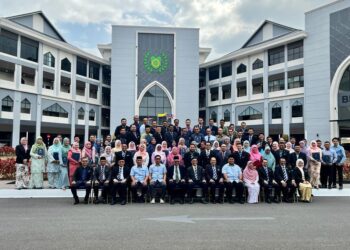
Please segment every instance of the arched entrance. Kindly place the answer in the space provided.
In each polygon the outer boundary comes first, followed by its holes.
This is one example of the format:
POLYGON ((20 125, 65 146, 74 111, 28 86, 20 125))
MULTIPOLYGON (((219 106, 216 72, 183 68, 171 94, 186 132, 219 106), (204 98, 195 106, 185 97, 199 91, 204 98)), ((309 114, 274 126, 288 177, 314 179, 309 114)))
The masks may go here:
POLYGON ((171 119, 169 117, 172 113, 172 102, 171 97, 169 93, 164 86, 157 82, 150 84, 147 88, 142 91, 138 102, 139 112, 139 116, 141 120, 144 118, 149 118, 153 120, 156 120, 158 124, 161 124, 163 121, 171 119))

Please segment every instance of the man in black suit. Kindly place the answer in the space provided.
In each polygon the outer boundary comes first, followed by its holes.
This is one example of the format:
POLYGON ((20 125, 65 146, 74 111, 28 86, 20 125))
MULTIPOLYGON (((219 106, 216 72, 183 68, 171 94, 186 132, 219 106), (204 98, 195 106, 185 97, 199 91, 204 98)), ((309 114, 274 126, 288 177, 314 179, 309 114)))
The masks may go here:
POLYGON ((107 165, 107 163, 106 159, 104 156, 100 157, 100 164, 95 168, 94 173, 94 183, 93 187, 94 193, 94 204, 96 204, 100 203, 100 199, 98 199, 99 197, 98 198, 99 189, 102 189, 101 200, 104 203, 106 203, 107 197, 108 191, 109 193, 109 183, 110 169, 107 165))
POLYGON ((285 142, 281 141, 280 143, 279 141, 279 149, 275 151, 272 151, 273 154, 275 158, 277 164, 279 162, 281 158, 284 158, 286 160, 286 164, 289 165, 290 155, 289 151, 285 149, 285 142))
POLYGON ((127 144, 129 144, 132 140, 137 146, 140 142, 140 136, 138 131, 135 125, 134 124, 130 126, 130 131, 126 133, 128 134, 126 136, 127 140, 127 144))
POLYGON ((215 157, 211 157, 210 159, 210 163, 206 168, 206 177, 208 185, 210 189, 210 195, 212 204, 213 203, 220 202, 218 203, 223 204, 224 184, 222 174, 222 167, 218 165, 215 157), (215 194, 216 188, 220 189, 219 190, 219 196, 217 200, 215 194))
POLYGON ((207 134, 206 133, 205 130, 206 132, 206 127, 205 127, 203 118, 198 118, 198 124, 194 126, 195 127, 193 128, 198 127, 199 131, 198 132, 203 135, 207 134))
POLYGON ((217 152, 217 157, 216 155, 217 160, 217 164, 221 167, 227 163, 228 159, 228 158, 231 154, 231 152, 227 150, 226 144, 222 144, 220 148, 220 151, 217 152))
POLYGON ((192 159, 194 158, 198 159, 199 158, 199 154, 196 150, 196 145, 192 143, 190 145, 189 151, 184 154, 184 163, 186 168, 190 167, 192 164, 192 159))
POLYGON ((205 171, 202 166, 200 166, 199 167, 197 158, 196 157, 191 159, 191 166, 187 168, 188 184, 188 193, 189 203, 192 204, 193 202, 194 188, 201 188, 202 192, 201 203, 206 204, 207 204, 205 197, 207 197, 208 189, 207 183, 206 180, 205 171))
POLYGON ((249 128, 248 130, 248 134, 244 135, 243 136, 243 141, 247 140, 248 141, 249 141, 250 146, 258 144, 257 143, 258 139, 256 135, 254 134, 254 130, 253 128, 249 128))
POLYGON ((182 130, 180 126, 179 125, 179 119, 175 119, 174 122, 174 132, 178 133, 176 134, 179 135, 180 135, 182 130))
POLYGON ((131 169, 126 166, 125 165, 125 161, 122 159, 120 159, 117 165, 113 166, 111 171, 109 180, 112 186, 112 190, 111 194, 112 196, 112 200, 111 205, 115 205, 116 203, 116 193, 118 192, 120 199, 120 204, 122 205, 126 205, 127 187, 130 176, 130 170, 131 169))
POLYGON ((180 204, 184 204, 185 194, 187 187, 186 180, 187 172, 186 174, 186 169, 185 167, 180 165, 180 161, 178 156, 174 156, 174 165, 169 167, 167 173, 167 182, 169 191, 170 199, 170 204, 175 204, 176 193, 177 193, 180 199, 180 201, 179 199, 180 204))
POLYGON ((199 165, 204 166, 206 166, 210 164, 210 161, 211 157, 217 157, 217 154, 212 150, 211 149, 211 144, 210 142, 206 142, 206 145, 204 150, 202 150, 198 159, 198 161, 199 165))
POLYGON ((265 148, 267 143, 265 139, 265 135, 263 133, 259 133, 257 143, 258 146, 259 144, 259 153, 261 150, 265 150, 265 148))
POLYGON ((131 125, 135 125, 137 131, 139 132, 140 123, 139 122, 139 117, 140 116, 136 115, 133 117, 134 123, 131 125))
POLYGON ((127 144, 128 142, 127 133, 125 128, 121 128, 119 132, 119 134, 116 138, 116 139, 121 141, 122 144, 127 144))
POLYGON ((277 183, 274 178, 274 174, 272 170, 273 169, 268 168, 268 161, 264 158, 261 168, 258 168, 260 186, 264 189, 265 201, 267 203, 271 203, 271 197, 273 187, 275 190, 275 195, 274 202, 278 203, 279 201, 277 198, 276 193, 279 193, 279 186, 277 183))
POLYGON ((71 184, 71 191, 73 195, 74 201, 74 205, 79 204, 79 198, 77 194, 77 189, 85 189, 86 191, 84 201, 85 204, 89 204, 88 203, 89 196, 91 192, 91 184, 93 177, 93 169, 88 165, 89 161, 88 157, 83 157, 81 160, 81 166, 78 167, 74 173, 73 178, 73 180, 71 184))
POLYGON ((302 159, 303 160, 305 165, 307 164, 307 157, 305 153, 301 152, 301 149, 299 145, 295 145, 295 149, 294 147, 295 152, 291 153, 289 157, 289 162, 292 168, 294 169, 296 166, 296 162, 298 159, 302 159))
MULTIPOLYGON (((291 202, 291 198, 292 198, 295 192, 297 186, 295 181, 292 169, 286 165, 286 159, 282 157, 281 159, 280 157, 280 163, 275 169, 275 180, 278 184, 283 193, 283 202, 291 202)), ((280 199, 280 191, 277 195, 277 198, 280 199)))
MULTIPOLYGON (((154 135, 153 133, 153 136, 156 140, 156 144, 161 144, 165 139, 165 138, 162 134, 161 130, 161 126, 158 126, 155 131, 156 131, 154 135)), ((168 146, 170 146, 169 144, 168 146)))
POLYGON ((209 119, 209 125, 207 126, 207 130, 209 127, 210 131, 211 129, 212 135, 216 136, 218 132, 218 127, 214 125, 214 121, 213 119, 209 119))
POLYGON ((174 131, 174 127, 173 125, 169 125, 168 130, 165 134, 165 138, 167 142, 167 144, 170 148, 173 144, 173 141, 178 142, 178 134, 174 131))
POLYGON ((163 121, 163 124, 161 128, 161 132, 163 137, 165 137, 166 132, 168 132, 169 128, 169 123, 167 121, 163 121))
POLYGON ((114 136, 116 137, 114 138, 118 138, 118 137, 120 133, 121 128, 123 128, 127 131, 129 131, 129 127, 127 125, 127 120, 124 118, 122 118, 121 121, 121 125, 117 126, 115 130, 114 136))
POLYGON ((233 152, 232 156, 233 154, 235 164, 241 167, 242 171, 245 168, 250 158, 250 154, 247 152, 243 150, 242 144, 238 143, 237 146, 238 151, 234 152, 233 152))
POLYGON ((157 121, 155 120, 153 120, 151 124, 151 133, 153 136, 156 131, 157 125, 157 121))
POLYGON ((133 156, 131 152, 126 149, 128 148, 127 144, 122 144, 122 151, 116 152, 115 155, 115 162, 119 162, 120 159, 123 159, 125 163, 125 167, 126 165, 130 170, 133 165, 133 156))

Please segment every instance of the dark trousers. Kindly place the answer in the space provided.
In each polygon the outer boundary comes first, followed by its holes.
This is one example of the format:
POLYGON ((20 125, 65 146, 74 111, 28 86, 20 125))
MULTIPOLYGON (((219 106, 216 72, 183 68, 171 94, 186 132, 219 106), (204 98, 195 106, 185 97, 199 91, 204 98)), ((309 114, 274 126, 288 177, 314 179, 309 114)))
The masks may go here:
POLYGON ((184 199, 186 191, 187 186, 186 182, 181 182, 171 181, 173 182, 168 182, 168 186, 169 194, 172 200, 173 199, 177 197, 177 196, 182 199, 184 199))
POLYGON ((341 188, 343 185, 343 165, 333 164, 331 173, 332 175, 332 185, 336 186, 336 181, 337 175, 338 173, 338 183, 341 188))
POLYGON ((208 186, 206 182, 204 182, 197 180, 199 181, 188 182, 187 190, 188 198, 193 198, 194 194, 194 189, 197 188, 201 188, 202 192, 202 198, 205 198, 207 196, 208 192, 208 186))
POLYGON ((238 182, 238 183, 234 181, 235 182, 225 182, 225 185, 224 183, 226 190, 226 196, 229 201, 232 200, 233 189, 235 189, 236 195, 236 200, 240 200, 239 201, 242 199, 244 187, 243 182, 238 182))
POLYGON ((77 194, 77 189, 85 189, 86 191, 84 200, 87 201, 91 192, 91 184, 90 182, 84 183, 86 182, 77 182, 76 184, 72 184, 71 187, 71 191, 75 200, 78 200, 79 198, 77 194))
POLYGON ((219 199, 222 200, 223 198, 224 193, 224 189, 225 187, 223 182, 216 181, 214 182, 208 182, 208 183, 210 190, 210 195, 212 200, 215 200, 216 198, 215 196, 216 190, 217 187, 219 190, 219 199))
POLYGON ((132 195, 133 193, 133 198, 134 200, 137 196, 137 192, 140 188, 142 193, 140 198, 143 199, 147 192, 148 186, 146 185, 144 185, 140 182, 136 182, 135 185, 131 185, 132 195))
POLYGON ((320 180, 323 187, 327 187, 327 185, 331 186, 332 184, 332 164, 322 164, 321 167, 320 180))
POLYGON ((277 196, 281 197, 281 190, 283 194, 283 198, 284 200, 292 198, 296 190, 296 187, 291 184, 292 183, 288 181, 286 187, 282 187, 284 186, 280 183, 279 185, 280 189, 278 193, 276 191, 277 196))
POLYGON ((263 188, 264 192, 265 200, 267 200, 271 199, 272 194, 272 190, 275 189, 275 199, 277 195, 280 194, 280 188, 278 184, 274 184, 270 183, 266 184, 264 182, 261 184, 261 188, 263 188))
POLYGON ((107 199, 107 195, 109 191, 109 184, 107 183, 99 182, 95 182, 93 189, 94 191, 94 196, 96 200, 98 197, 99 189, 103 190, 102 191, 102 195, 101 193, 102 198, 106 200, 107 199))
POLYGON ((111 193, 113 201, 117 200, 116 199, 116 197, 117 191, 121 201, 125 201, 126 200, 127 190, 127 184, 126 182, 122 183, 118 182, 112 184, 112 188, 111 193))
POLYGON ((150 187, 150 191, 152 200, 154 197, 155 199, 155 197, 157 193, 157 189, 161 189, 161 199, 164 199, 166 191, 166 184, 163 182, 159 182, 158 180, 154 182, 151 182, 150 187))

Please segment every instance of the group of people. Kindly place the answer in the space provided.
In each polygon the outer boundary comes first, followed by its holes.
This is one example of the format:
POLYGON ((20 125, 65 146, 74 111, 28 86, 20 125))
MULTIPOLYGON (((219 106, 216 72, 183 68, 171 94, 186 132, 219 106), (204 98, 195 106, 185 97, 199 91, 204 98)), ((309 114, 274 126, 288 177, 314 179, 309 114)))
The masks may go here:
POLYGON ((79 137, 74 137, 73 143, 59 135, 53 140, 53 144, 48 149, 40 136, 33 146, 29 147, 26 138, 22 138, 20 145, 16 146, 17 164, 16 185, 17 189, 26 188, 43 188, 43 173, 47 172, 49 188, 70 188, 74 199, 74 204, 79 204, 77 189, 86 189, 84 201, 87 204, 92 190, 94 195, 94 203, 106 203, 109 196, 112 206, 118 202, 124 206, 127 202, 127 190, 131 189, 132 199, 136 202, 144 202, 148 193, 151 203, 155 203, 159 195, 159 203, 165 203, 166 194, 168 194, 170 203, 193 203, 200 193, 200 202, 228 203, 258 203, 261 190, 265 203, 294 202, 298 191, 300 201, 310 202, 313 188, 337 188, 337 174, 339 190, 343 187, 343 168, 346 158, 345 151, 338 138, 333 138, 331 142, 311 141, 310 146, 305 139, 298 142, 293 137, 286 141, 283 137, 276 141, 270 136, 266 137, 263 133, 255 134, 254 129, 248 128, 244 122, 236 129, 234 125, 225 126, 225 120, 220 120, 218 127, 211 118, 207 127, 202 119, 198 118, 198 124, 192 127, 190 119, 186 119, 184 128, 179 127, 179 120, 175 119, 172 125, 166 121, 160 126, 154 121, 150 123, 146 117, 140 123, 136 115, 132 124, 128 127, 126 119, 122 119, 113 136, 109 135, 104 140, 100 140, 93 135, 81 147, 79 137), (30 176, 28 166, 30 161, 30 176))

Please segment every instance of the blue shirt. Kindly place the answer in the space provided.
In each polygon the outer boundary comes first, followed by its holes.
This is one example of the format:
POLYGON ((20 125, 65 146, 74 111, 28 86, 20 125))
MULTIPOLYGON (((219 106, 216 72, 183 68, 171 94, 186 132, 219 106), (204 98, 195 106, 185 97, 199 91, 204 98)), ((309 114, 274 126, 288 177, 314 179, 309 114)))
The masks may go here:
POLYGON ((336 152, 332 149, 330 148, 329 150, 325 149, 322 150, 322 161, 327 164, 331 164, 336 162, 337 160, 337 156, 336 152))
POLYGON ((158 165, 152 164, 149 169, 149 172, 151 175, 152 176, 151 181, 157 181, 162 182, 164 180, 164 176, 166 173, 166 169, 164 165, 162 164, 158 165))
POLYGON ((139 167, 135 165, 131 169, 130 175, 134 177, 137 180, 135 181, 143 182, 145 178, 145 177, 149 175, 149 172, 147 167, 142 165, 142 166, 139 167))
POLYGON ((230 182, 236 181, 237 183, 240 179, 240 176, 242 172, 240 167, 238 165, 234 164, 235 165, 229 165, 228 163, 224 165, 222 169, 222 173, 227 175, 227 177, 230 182))
POLYGON ((346 160, 346 156, 345 151, 343 147, 344 146, 338 145, 337 147, 333 146, 330 148, 335 151, 337 155, 337 159, 336 163, 339 164, 343 164, 346 160))

